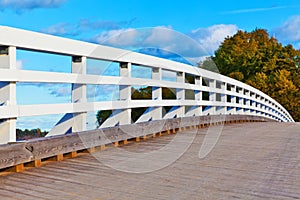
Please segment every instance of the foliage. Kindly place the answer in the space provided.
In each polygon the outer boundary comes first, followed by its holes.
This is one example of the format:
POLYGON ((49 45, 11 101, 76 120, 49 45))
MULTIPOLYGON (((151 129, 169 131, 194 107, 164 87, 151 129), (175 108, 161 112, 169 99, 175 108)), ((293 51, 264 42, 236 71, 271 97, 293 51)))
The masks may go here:
POLYGON ((109 117, 112 113, 112 111, 110 110, 100 110, 102 111, 98 111, 96 116, 97 120, 98 126, 99 127, 103 124, 105 120, 109 118, 109 117))
POLYGON ((191 74, 185 73, 185 82, 191 84, 195 84, 195 75, 191 74))
POLYGON ((203 69, 218 73, 219 73, 218 67, 217 67, 215 63, 212 59, 212 57, 208 57, 204 60, 199 62, 198 65, 199 68, 203 68, 203 69))
POLYGON ((300 73, 299 69, 300 63, 300 51, 294 49, 292 45, 284 46, 273 37, 270 37, 267 31, 262 29, 257 29, 251 32, 238 31, 233 37, 227 37, 216 52, 212 59, 218 67, 220 73, 244 82, 264 92, 276 100, 286 108, 291 114, 295 120, 300 121, 300 73))
POLYGON ((132 96, 130 97, 134 100, 143 99, 152 99, 152 87, 148 86, 149 87, 145 87, 137 89, 132 88, 131 91, 132 96))
MULTIPOLYGON (((147 87, 136 89, 132 88, 131 94, 132 93, 131 99, 134 100, 139 100, 152 99, 152 88, 151 86, 147 86, 147 87)), ((112 111, 110 110, 100 110, 102 111, 98 111, 97 114, 96 118, 97 118, 98 127, 100 127, 106 119, 108 119, 112 113, 112 111)), ((176 99, 176 90, 172 88, 162 88, 162 95, 163 99, 176 99)), ((147 108, 136 108, 132 109, 132 115, 131 117, 133 122, 134 122, 145 112, 147 108)), ((164 110, 167 112, 170 108, 165 108, 164 110)))
POLYGON ((176 99, 176 89, 174 88, 168 88, 164 87, 163 89, 162 87, 162 98, 165 99, 176 99))
POLYGON ((138 108, 133 108, 131 114, 131 118, 132 122, 136 122, 140 117, 147 109, 147 107, 140 107, 138 108))
POLYGON ((26 140, 36 138, 44 137, 46 136, 48 132, 46 131, 41 131, 41 129, 39 128, 35 129, 27 130, 29 129, 22 130, 20 129, 16 129, 17 140, 26 140))

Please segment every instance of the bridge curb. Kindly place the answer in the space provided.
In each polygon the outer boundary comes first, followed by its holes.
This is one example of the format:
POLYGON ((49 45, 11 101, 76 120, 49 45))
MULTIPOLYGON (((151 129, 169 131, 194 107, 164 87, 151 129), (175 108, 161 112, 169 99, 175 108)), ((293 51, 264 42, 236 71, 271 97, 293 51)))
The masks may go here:
POLYGON ((74 133, 67 135, 63 135, 46 138, 41 138, 2 145, 0 145, 0 175, 3 175, 9 172, 21 172, 29 167, 40 167, 52 161, 62 161, 68 158, 74 158, 83 153, 91 153, 105 150, 107 146, 112 146, 117 147, 121 145, 126 145, 130 142, 140 142, 149 138, 153 138, 167 134, 172 134, 189 129, 198 128, 196 129, 206 128, 210 126, 224 125, 233 123, 256 122, 269 122, 274 121, 267 118, 257 116, 237 115, 230 115, 225 117, 220 115, 211 116, 189 117, 171 119, 167 119, 162 130, 158 132, 143 134, 143 131, 134 135, 129 135, 123 131, 125 126, 128 129, 138 125, 144 128, 155 127, 160 121, 143 122, 138 124, 126 125, 115 127, 89 131, 74 133), (104 138, 102 134, 104 134, 106 138, 104 138))

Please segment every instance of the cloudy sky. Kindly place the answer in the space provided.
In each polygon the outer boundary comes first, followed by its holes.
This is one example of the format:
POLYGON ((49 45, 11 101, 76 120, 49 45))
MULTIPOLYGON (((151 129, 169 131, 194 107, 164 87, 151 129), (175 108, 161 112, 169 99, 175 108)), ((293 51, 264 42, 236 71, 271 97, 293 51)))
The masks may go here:
MULTIPOLYGON (((25 29, 59 36, 117 47, 164 57, 177 60, 175 55, 179 55, 194 65, 204 56, 212 55, 225 37, 233 35, 239 30, 251 31, 257 28, 265 28, 283 44, 293 44, 296 48, 300 49, 300 0, 259 0, 245 1, 229 0, 225 1, 215 0, 208 1, 192 0, 183 1, 177 0, 84 0, 0 0, 0 21, 1 25, 25 29)), ((18 104, 39 103, 57 103, 70 101, 70 85, 61 86, 34 84, 18 85, 18 104), (28 90, 37 98, 33 99, 28 98, 28 90)), ((26 52, 18 52, 18 67, 27 70, 37 70, 69 72, 70 68, 64 68, 60 66, 69 65, 69 60, 58 56, 54 58, 56 64, 46 63, 41 67, 41 59, 48 60, 41 55, 37 56, 26 52), (34 62, 30 59, 34 57, 39 57, 34 62)), ((37 121, 37 120, 19 121, 18 125, 22 128, 37 121)), ((49 124, 42 128, 49 129, 49 124)), ((90 64, 92 72, 93 60, 90 64)), ((111 95, 107 95, 108 100, 111 95)))
MULTIPOLYGON (((170 32, 163 33, 160 28, 166 28, 183 34, 198 42, 209 54, 212 54, 222 40, 228 35, 232 35, 239 29, 250 31, 256 28, 262 28, 266 29, 277 37, 282 43, 293 43, 298 48, 300 48, 300 2, 296 0, 235 1, 233 0, 222 1, 218 0, 204 1, 161 0, 113 0, 25 0, 21 1, 17 0, 0 0, 0 16, 1 24, 35 31, 43 32, 60 36, 121 47, 139 47, 136 37, 142 37, 147 45, 162 48, 168 43, 168 40, 174 40, 174 35, 170 32), (146 28, 153 28, 150 33, 144 30, 146 28)), ((178 44, 174 49, 166 48, 168 50, 176 50, 182 47, 178 44)), ((189 52, 194 55, 197 53, 189 52)))

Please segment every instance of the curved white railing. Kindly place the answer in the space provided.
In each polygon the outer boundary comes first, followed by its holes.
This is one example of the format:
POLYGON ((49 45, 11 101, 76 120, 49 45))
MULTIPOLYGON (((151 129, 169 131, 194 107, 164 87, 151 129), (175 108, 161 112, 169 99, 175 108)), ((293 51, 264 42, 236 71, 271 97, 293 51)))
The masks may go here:
POLYGON ((7 27, 0 27, 0 121, 0 139, 1 143, 16 141, 15 131, 16 127, 16 119, 20 117, 55 114, 65 114, 70 116, 63 119, 50 131, 49 135, 65 134, 71 127, 73 132, 86 130, 86 113, 90 111, 105 110, 113 110, 113 114, 100 127, 105 127, 131 123, 131 109, 141 107, 148 107, 147 111, 136 121, 140 122, 167 118, 208 115, 233 115, 237 114, 261 116, 283 122, 290 122, 294 121, 288 112, 276 101, 260 91, 250 86, 225 76, 188 65, 168 60, 120 49, 83 42, 7 27), (72 102, 61 104, 16 105, 16 82, 25 83, 46 83, 59 84, 63 83, 72 84, 72 102), (70 67, 72 73, 46 72, 16 69, 16 53, 18 49, 30 51, 64 55, 73 58, 70 67), (86 85, 114 85, 119 86, 119 99, 114 101, 87 102, 86 85), (86 59, 93 59, 109 61, 119 64, 119 76, 103 76, 86 74, 86 59), (152 86, 152 100, 131 100, 131 86, 152 86), (145 66, 152 70, 152 79, 135 78, 131 76, 131 65, 145 66), (163 98, 162 88, 176 88, 176 99, 170 100, 163 98), (176 73, 176 82, 163 80, 162 75, 164 71, 176 73), (174 106, 167 114, 163 113, 163 106, 174 106), (186 82, 185 76, 194 77, 192 82, 186 82), (186 96, 187 91, 194 94, 192 98, 186 96))

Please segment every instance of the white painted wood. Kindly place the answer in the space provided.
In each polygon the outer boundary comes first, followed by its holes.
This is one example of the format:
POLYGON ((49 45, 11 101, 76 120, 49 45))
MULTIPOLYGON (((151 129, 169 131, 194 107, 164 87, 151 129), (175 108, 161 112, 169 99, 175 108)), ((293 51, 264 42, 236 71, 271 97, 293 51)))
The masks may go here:
MULTIPOLYGON (((139 118, 136 122, 136 123, 149 121, 152 120, 158 120, 162 119, 162 113, 163 107, 160 106, 150 107, 150 105, 146 105, 147 109, 146 110, 139 118)), ((152 89, 152 100, 155 101, 162 101, 162 87, 153 86, 152 89)), ((152 68, 152 80, 158 82, 162 80, 162 72, 161 68, 152 68)))
POLYGON ((195 115, 230 114, 245 114, 263 116, 286 122, 294 120, 286 110, 276 101, 260 91, 243 83, 225 76, 188 65, 164 59, 110 47, 99 45, 28 31, 8 27, 0 26, 0 45, 9 47, 8 55, 0 55, 0 79, 2 83, 0 89, 0 118, 11 125, 7 129, 7 124, 0 124, 2 130, 8 130, 9 134, 0 138, 1 143, 15 140, 15 119, 19 117, 54 114, 65 114, 69 113, 75 115, 68 123, 64 123, 65 128, 54 127, 61 133, 71 125, 77 132, 85 129, 86 112, 100 110, 114 110, 115 119, 107 121, 105 126, 113 126, 117 124, 126 124, 131 123, 131 108, 149 107, 148 112, 141 116, 138 122, 162 118, 162 106, 178 106, 178 109, 174 109, 163 118, 179 117, 195 115), (16 105, 16 82, 49 83, 62 83, 73 84, 72 97, 72 103, 43 105, 16 105), (71 56, 83 60, 72 64, 72 73, 62 73, 52 72, 30 71, 16 69, 16 48, 34 51, 71 56), (86 84, 99 85, 120 85, 120 100, 107 102, 86 102, 86 84), (86 61, 90 58, 116 62, 120 63, 120 77, 91 75, 86 74, 86 61), (152 100, 131 100, 131 86, 144 86, 146 84, 156 89, 152 91, 152 100), (131 64, 152 67, 152 79, 131 78, 131 64), (176 88, 177 100, 162 100, 162 87, 176 88), (178 81, 174 82, 162 80, 162 70, 176 72, 178 81), (195 100, 185 100, 185 93, 187 89, 196 91, 195 100), (195 75, 195 84, 184 83, 185 74, 195 75), (210 101, 202 101, 203 92, 210 92, 210 101), (209 87, 202 86, 202 79, 209 79, 209 87), (221 94, 221 101, 216 101, 216 94, 221 94), (195 107, 185 113, 185 106, 195 107), (230 95, 232 99, 228 103, 226 95, 230 95), (209 110, 203 110, 204 106, 209 106, 209 110), (226 90, 228 85, 231 90, 226 90), (9 83, 5 86, 3 82, 9 83))
MULTIPOLYGON (((7 81, 9 82, 0 82, 0 108, 4 107, 12 106, 16 105, 16 82, 9 80, 7 81)), ((16 141, 16 117, 12 117, 10 118, 3 118, 4 120, 0 122, 0 144, 8 142, 12 142, 16 141)), ((8 54, 0 55, 0 68, 3 68, 9 70, 15 70, 16 68, 16 47, 12 46, 4 46, 4 49, 6 49, 8 54)), ((13 112, 9 110, 8 110, 8 112, 13 112)))
MULTIPOLYGON (((73 84, 72 85, 72 102, 74 103, 78 103, 78 102, 82 103, 86 103, 87 102, 86 83, 82 84, 75 83, 73 84)), ((83 112, 77 113, 73 113, 73 118, 72 131, 75 132, 85 131, 86 130, 86 126, 87 118, 86 120, 87 112, 85 111, 83 112)), ((72 73, 78 75, 78 74, 83 75, 85 75, 87 70, 87 66, 86 62, 87 58, 85 57, 77 56, 79 57, 73 57, 72 62, 72 73)))

